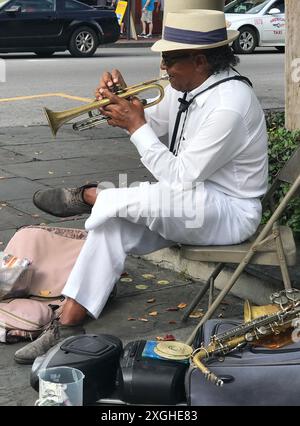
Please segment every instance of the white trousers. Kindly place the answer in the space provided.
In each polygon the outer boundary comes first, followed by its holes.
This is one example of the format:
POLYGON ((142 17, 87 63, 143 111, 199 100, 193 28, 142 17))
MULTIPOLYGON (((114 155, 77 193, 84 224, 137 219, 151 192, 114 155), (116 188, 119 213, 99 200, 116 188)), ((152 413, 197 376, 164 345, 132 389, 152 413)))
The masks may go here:
POLYGON ((177 209, 182 193, 159 184, 143 187, 143 196, 141 196, 141 187, 118 189, 110 189, 102 191, 98 196, 91 215, 86 222, 85 226, 88 231, 88 236, 66 284, 63 291, 64 295, 73 299, 86 308, 90 315, 96 318, 100 315, 114 286, 123 271, 125 261, 127 254, 146 254, 172 245, 176 242, 186 244, 207 245, 234 244, 242 242, 252 235, 256 230, 261 218, 261 205, 258 199, 237 199, 215 190, 212 185, 206 184, 200 190, 189 193, 184 190, 184 196, 190 209, 177 209), (190 215, 196 209, 200 214, 195 216, 190 215), (168 199, 167 203, 155 202, 168 199))

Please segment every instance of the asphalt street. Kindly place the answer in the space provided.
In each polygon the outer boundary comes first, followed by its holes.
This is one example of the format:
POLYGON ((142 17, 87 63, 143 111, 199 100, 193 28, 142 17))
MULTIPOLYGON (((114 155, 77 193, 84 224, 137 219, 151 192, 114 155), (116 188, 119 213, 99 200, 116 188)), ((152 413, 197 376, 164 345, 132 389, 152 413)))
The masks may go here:
MULTIPOLYGON (((150 48, 101 48, 94 57, 85 59, 71 57, 68 53, 55 55, 47 59, 39 59, 33 54, 16 54, 2 55, 6 71, 6 82, 0 84, 0 127, 46 124, 45 118, 42 110, 44 106, 57 110, 65 109, 82 104, 81 100, 75 97, 92 99, 100 76, 103 71, 117 68, 121 70, 125 77, 128 84, 132 84, 152 79, 159 75, 159 68, 160 58, 158 54, 151 52, 150 48)), ((241 56, 238 70, 252 80, 256 92, 264 108, 279 108, 284 106, 284 55, 273 49, 259 49, 254 54, 241 56)))

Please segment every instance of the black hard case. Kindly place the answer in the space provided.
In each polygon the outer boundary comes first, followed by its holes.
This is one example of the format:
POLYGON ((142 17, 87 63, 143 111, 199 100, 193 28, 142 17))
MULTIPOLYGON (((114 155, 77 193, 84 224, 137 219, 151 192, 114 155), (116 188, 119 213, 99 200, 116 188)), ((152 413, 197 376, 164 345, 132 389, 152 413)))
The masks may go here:
POLYGON ((189 365, 175 361, 165 360, 143 357, 142 354, 146 341, 144 340, 129 342, 124 349, 123 355, 120 361, 120 369, 118 375, 118 394, 121 400, 127 403, 133 404, 154 405, 174 405, 186 401, 184 382, 185 374, 189 365))
POLYGON ((76 368, 82 371, 85 376, 83 384, 83 403, 87 404, 95 402, 101 398, 109 397, 115 389, 116 383, 116 376, 122 351, 122 343, 120 339, 114 336, 102 334, 100 335, 87 334, 77 336, 69 337, 51 349, 46 355, 37 358, 32 367, 30 382, 32 387, 38 391, 39 385, 38 373, 41 369, 62 366, 67 366, 76 368))
MULTIPOLYGON (((300 406, 300 342, 274 350, 246 345, 245 347, 224 357, 212 358, 204 364, 224 382, 223 387, 218 387, 207 381, 198 368, 194 366, 190 367, 186 377, 186 389, 188 405, 198 406, 300 406)), ((217 320, 207 320, 197 337, 196 347, 201 340, 207 345, 211 336, 235 327, 242 323, 235 320, 217 320)))

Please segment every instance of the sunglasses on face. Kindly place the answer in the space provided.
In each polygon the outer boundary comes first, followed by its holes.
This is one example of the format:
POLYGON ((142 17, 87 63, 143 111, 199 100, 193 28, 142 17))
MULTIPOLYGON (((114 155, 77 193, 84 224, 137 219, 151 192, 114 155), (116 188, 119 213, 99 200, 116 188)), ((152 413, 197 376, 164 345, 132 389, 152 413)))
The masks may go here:
POLYGON ((188 59, 192 59, 196 56, 200 56, 199 55, 197 52, 196 54, 190 53, 180 53, 174 54, 162 53, 162 61, 165 66, 170 67, 174 65, 177 62, 188 59))

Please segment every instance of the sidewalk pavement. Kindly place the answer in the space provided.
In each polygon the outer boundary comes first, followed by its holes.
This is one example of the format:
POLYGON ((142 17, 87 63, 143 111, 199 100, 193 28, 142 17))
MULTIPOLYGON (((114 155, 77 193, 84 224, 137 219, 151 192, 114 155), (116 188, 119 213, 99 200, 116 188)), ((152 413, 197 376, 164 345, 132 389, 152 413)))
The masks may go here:
MULTIPOLYGON (((52 224, 69 227, 83 227, 85 218, 81 216, 64 219, 56 218, 40 211, 32 204, 32 195, 36 190, 52 187, 81 185, 93 181, 107 181, 119 186, 119 175, 123 175, 121 181, 127 180, 127 186, 136 181, 151 180, 151 176, 141 163, 136 150, 122 130, 106 127, 99 129, 93 129, 80 133, 75 133, 70 126, 65 126, 59 131, 57 139, 53 139, 50 129, 46 126, 0 128, 0 250, 4 248, 18 227, 35 224, 52 224)), ((97 322, 89 320, 85 326, 88 333, 107 333, 120 337, 125 345, 129 341, 139 339, 154 339, 158 336, 162 337, 168 334, 173 334, 177 340, 186 341, 199 320, 191 318, 185 323, 181 323, 180 318, 185 310, 170 311, 166 309, 176 307, 181 303, 188 303, 198 290, 201 283, 192 281, 183 274, 160 268, 138 257, 128 257, 125 271, 128 275, 117 284, 117 296, 109 302, 97 322), (148 315, 157 311, 157 315, 148 315)), ((38 395, 30 386, 29 379, 31 367, 18 365, 13 360, 14 353, 23 344, 0 344, 0 405, 33 405, 38 395)), ((236 297, 228 296, 216 315, 227 317, 240 317, 242 313, 242 301, 236 297)), ((198 309, 206 309, 206 299, 198 309)))
POLYGON ((136 40, 132 38, 128 40, 126 37, 122 38, 119 39, 116 43, 100 46, 100 50, 104 47, 114 48, 125 48, 140 47, 147 48, 145 47, 150 47, 157 41, 162 37, 158 35, 155 35, 151 38, 142 38, 138 37, 137 40, 136 40))
MULTIPOLYGON (((110 182, 117 186, 128 186, 134 182, 154 179, 140 161, 138 153, 123 130, 104 126, 100 129, 92 129, 79 133, 74 132, 70 125, 65 125, 59 131, 55 140, 48 126, 15 127, 0 128, 0 250, 3 249, 18 228, 26 225, 43 224, 76 228, 84 226, 85 216, 80 216, 63 219, 57 218, 39 211, 32 203, 32 195, 36 190, 64 186, 72 187, 95 181, 110 182)), ((191 318, 184 324, 180 320, 184 310, 170 311, 166 309, 188 303, 199 290, 202 282, 192 280, 184 274, 161 268, 138 257, 129 257, 125 269, 127 281, 121 280, 117 285, 117 297, 110 301, 97 321, 87 321, 86 330, 90 333, 106 333, 115 335, 121 338, 124 344, 131 340, 142 339, 154 339, 158 336, 162 337, 168 334, 173 334, 177 340, 185 342, 200 319, 191 318), (157 315, 148 315, 157 311, 157 315)), ((32 405, 37 398, 37 394, 30 386, 29 381, 30 367, 17 365, 13 360, 14 353, 22 344, 6 345, 0 343, 0 405, 32 405)), ((242 317, 243 301, 229 294, 216 314, 225 317, 242 317)), ((270 280, 277 280, 280 276, 278 268, 265 268, 251 267, 252 273, 270 280)), ((300 267, 291 268, 293 285, 299 288, 300 276, 300 267)), ((205 309, 207 305, 207 298, 197 309, 205 309)))

